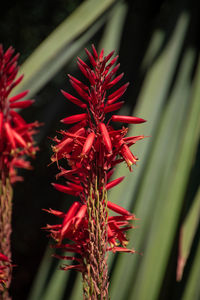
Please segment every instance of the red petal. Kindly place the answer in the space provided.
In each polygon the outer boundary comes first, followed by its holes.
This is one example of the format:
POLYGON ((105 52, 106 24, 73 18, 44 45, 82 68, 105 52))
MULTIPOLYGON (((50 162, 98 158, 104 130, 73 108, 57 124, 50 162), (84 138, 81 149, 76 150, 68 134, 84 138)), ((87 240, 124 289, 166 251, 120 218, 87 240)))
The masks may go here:
POLYGON ((82 157, 88 154, 90 150, 92 147, 95 137, 95 133, 93 132, 88 135, 86 140, 83 146, 82 152, 81 155, 82 157))
POLYGON ((124 73, 122 73, 119 75, 114 79, 106 85, 106 89, 110 89, 111 88, 117 83, 121 80, 124 75, 124 73))
POLYGON ((13 96, 14 97, 9 98, 10 103, 14 102, 24 97, 28 94, 29 90, 25 90, 27 91, 22 92, 17 95, 13 96))
POLYGON ((15 139, 19 146, 26 148, 27 146, 27 145, 24 139, 14 130, 12 130, 13 135, 15 139))
POLYGON ((3 112, 0 112, 0 137, 2 140, 3 126, 3 121, 4 117, 3 112))
POLYGON ((0 261, 4 261, 9 262, 9 261, 8 257, 1 253, 0 254, 0 261))
POLYGON ((84 220, 84 218, 86 215, 87 210, 87 206, 86 205, 82 205, 78 212, 77 213, 75 219, 76 217, 75 226, 77 228, 81 225, 84 220))
MULTIPOLYGON (((106 67, 106 70, 109 70, 116 62, 119 56, 118 55, 114 58, 113 59, 106 67)), ((117 70, 119 68, 120 64, 118 64, 111 72, 117 67, 117 70)), ((116 72, 115 70, 114 74, 116 72)))
POLYGON ((127 116, 113 115, 111 119, 113 120, 111 121, 118 122, 122 122, 132 124, 137 124, 146 122, 147 121, 141 118, 129 116, 127 116))
POLYGON ((139 136, 127 137, 123 138, 124 142, 134 142, 134 143, 138 141, 139 140, 143 139, 144 137, 144 135, 139 136))
POLYGON ((62 94, 70 101, 77 105, 78 106, 79 106, 84 109, 87 108, 87 105, 77 98, 68 93, 61 89, 62 94))
POLYGON ((64 235, 65 235, 72 223, 73 218, 75 217, 76 213, 80 207, 81 206, 80 202, 77 202, 77 201, 73 203, 66 215, 63 221, 61 232, 61 237, 62 239, 64 235))
POLYGON ((6 121, 4 125, 6 133, 9 140, 13 149, 17 148, 16 147, 16 145, 12 130, 12 129, 9 123, 7 122, 6 121))
POLYGON ((103 60, 104 52, 104 48, 103 48, 100 53, 99 57, 99 61, 102 62, 103 60))
POLYGON ((130 83, 126 83, 113 93, 112 94, 108 96, 108 104, 112 104, 113 103, 124 94, 129 84, 130 83))
POLYGON ((66 271, 69 270, 75 270, 81 272, 81 273, 84 272, 84 268, 82 264, 78 264, 80 265, 67 265, 63 267, 61 267, 61 269, 66 271))
POLYGON ((89 68, 90 67, 85 68, 80 62, 77 62, 77 64, 79 68, 85 77, 88 78, 87 68, 88 70, 89 68))
POLYGON ((12 103, 10 104, 10 108, 26 108, 33 104, 35 101, 33 100, 23 100, 25 101, 21 101, 16 103, 12 103))
POLYGON ((54 210, 50 208, 49 210, 45 209, 43 209, 43 210, 56 216, 62 218, 65 216, 65 213, 64 213, 60 211, 54 210))
POLYGON ((106 183, 106 188, 107 190, 112 188, 122 182, 125 177, 124 176, 119 178, 118 178, 112 181, 107 184, 106 183))
POLYGON ((92 45, 93 54, 96 60, 97 58, 98 60, 98 55, 95 47, 93 43, 92 45))
POLYGON ((120 102, 105 106, 104 111, 106 113, 108 113, 119 109, 123 106, 124 102, 125 101, 120 101, 120 102))
POLYGON ((89 52, 87 48, 85 48, 85 51, 89 59, 91 64, 92 64, 93 67, 96 67, 97 64, 94 58, 90 52, 89 52))
POLYGON ((95 77, 94 74, 91 73, 93 72, 88 69, 87 70, 88 78, 91 84, 91 85, 95 85, 96 84, 95 79, 96 75, 95 77))
POLYGON ((84 100, 89 101, 90 99, 90 97, 79 85, 74 82, 75 81, 70 80, 70 82, 73 87, 77 92, 84 100))
POLYGON ((75 195, 75 196, 77 195, 77 191, 73 191, 75 190, 69 187, 54 183, 52 183, 53 187, 59 191, 64 192, 62 193, 66 193, 71 195, 75 195))
POLYGON ((10 113, 13 118, 14 118, 14 122, 15 122, 19 125, 17 126, 22 126, 26 125, 26 123, 24 119, 15 111, 14 110, 10 110, 10 113))
POLYGON ((120 66, 120 64, 118 64, 118 65, 114 67, 112 71, 110 71, 110 73, 105 77, 104 86, 108 86, 107 85, 110 81, 114 74, 116 73, 120 66))
POLYGON ((71 124, 84 120, 88 119, 87 118, 87 114, 85 113, 83 114, 79 114, 67 117, 61 120, 62 123, 67 124, 71 124))
POLYGON ((121 214, 122 215, 131 215, 131 213, 122 207, 112 202, 108 201, 107 204, 108 208, 112 210, 117 213, 121 214))
POLYGON ((65 224, 75 216, 77 211, 78 211, 81 206, 80 202, 76 201, 77 202, 74 202, 70 208, 65 216, 64 220, 63 221, 63 226, 65 226, 65 224))
POLYGON ((133 253, 137 252, 133 249, 129 249, 121 247, 115 247, 117 246, 113 247, 112 247, 107 250, 114 252, 112 253, 118 252, 122 252, 133 253))
POLYGON ((99 128, 102 135, 105 146, 107 150, 111 155, 112 152, 112 145, 110 137, 107 129, 105 124, 103 123, 99 123, 99 128))
POLYGON ((75 184, 71 182, 67 182, 67 186, 73 189, 78 192, 82 192, 83 191, 83 187, 80 185, 75 184))
POLYGON ((105 63, 109 62, 108 61, 113 55, 115 51, 113 50, 112 52, 107 55, 104 59, 105 63))
POLYGON ((124 144, 121 148, 120 153, 121 151, 121 154, 125 160, 130 170, 131 170, 131 166, 132 164, 136 164, 137 159, 138 160, 132 153, 126 144, 124 144))

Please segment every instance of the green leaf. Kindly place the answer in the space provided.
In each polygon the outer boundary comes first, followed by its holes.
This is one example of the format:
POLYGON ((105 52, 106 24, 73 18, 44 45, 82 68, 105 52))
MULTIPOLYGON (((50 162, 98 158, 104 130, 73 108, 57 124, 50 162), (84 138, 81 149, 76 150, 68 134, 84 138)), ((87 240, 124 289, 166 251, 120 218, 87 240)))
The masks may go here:
MULTIPOLYGON (((178 91, 179 96, 174 103, 175 96, 169 101, 170 105, 166 106, 166 98, 175 70, 182 46, 188 23, 188 15, 182 15, 177 25, 175 32, 163 52, 158 58, 148 73, 142 88, 135 114, 148 120, 147 125, 137 126, 135 130, 131 130, 130 135, 137 135, 143 133, 152 137, 135 147, 135 153, 139 152, 142 159, 134 173, 134 179, 129 175, 122 183, 119 189, 113 190, 111 197, 120 204, 122 198, 125 207, 129 207, 134 200, 135 204, 134 212, 140 219, 140 228, 135 230, 129 238, 138 252, 144 251, 144 257, 127 255, 119 255, 114 273, 111 279, 112 284, 110 290, 111 298, 116 299, 154 299, 155 293, 159 293, 160 279, 162 278, 164 270, 164 262, 162 266, 154 260, 157 256, 157 248, 162 254, 163 248, 159 242, 160 234, 164 236, 162 220, 165 216, 165 209, 166 201, 163 197, 163 193, 169 189, 172 172, 170 169, 173 165, 179 139, 179 134, 184 114, 187 112, 186 108, 188 100, 188 93, 182 98, 182 89, 189 74, 184 78, 180 79, 178 91), (152 267, 151 262, 162 268, 157 270, 156 276, 152 276, 152 267), (144 284, 144 279, 146 284, 151 283, 150 292, 144 284), (150 245, 153 252, 151 258, 148 253, 150 245), (121 281, 122 274, 126 274, 126 280, 121 281), (136 290, 132 295, 132 288, 133 284, 136 290), (177 120, 179 125, 174 129, 177 120), (177 115, 177 111, 180 111, 180 116, 177 115), (149 295, 141 295, 146 292, 149 295), (146 132, 143 130, 147 126, 146 132)), ((189 71, 187 65, 185 72, 191 71, 190 61, 194 59, 193 54, 189 54, 187 58, 189 67, 189 71)), ((166 261, 168 258, 168 253, 163 252, 164 258, 160 257, 166 261)), ((120 167, 117 175, 123 174, 120 167)), ((171 240, 167 241, 170 245, 171 240)))
POLYGON ((25 77, 20 85, 20 87, 15 89, 15 93, 18 93, 19 91, 28 89, 30 90, 29 97, 30 97, 41 89, 75 54, 96 32, 104 23, 107 19, 109 10, 118 1, 114 0, 86 0, 59 26, 46 38, 25 62, 20 69, 20 73, 25 74, 25 77))
POLYGON ((198 280, 200 277, 200 240, 197 249, 195 258, 193 264, 188 282, 186 288, 185 292, 183 296, 182 300, 199 300, 200 294, 200 289, 199 280, 198 280))

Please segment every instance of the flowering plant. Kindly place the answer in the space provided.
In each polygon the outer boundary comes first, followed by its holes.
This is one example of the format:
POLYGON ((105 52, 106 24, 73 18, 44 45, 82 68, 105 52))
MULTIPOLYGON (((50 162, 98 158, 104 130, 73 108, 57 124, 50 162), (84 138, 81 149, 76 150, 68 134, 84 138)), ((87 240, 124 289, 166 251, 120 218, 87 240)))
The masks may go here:
POLYGON ((39 126, 39 122, 27 123, 26 122, 15 109, 25 108, 31 105, 35 100, 21 100, 28 94, 28 90, 13 96, 9 96, 15 86, 19 84, 23 78, 23 76, 16 78, 19 69, 17 62, 19 54, 13 55, 15 50, 11 47, 4 53, 2 45, 0 45, 0 291, 1 299, 9 299, 7 288, 10 286, 12 266, 11 261, 11 256, 10 235, 12 230, 11 226, 12 204, 12 184, 17 181, 23 181, 22 177, 17 175, 17 168, 31 169, 31 166, 29 162, 25 160, 25 156, 34 157, 38 148, 34 146, 34 141, 33 136, 35 133, 35 129, 39 126))
POLYGON ((75 256, 56 255, 57 257, 74 261, 74 264, 62 266, 63 270, 74 269, 82 273, 83 281, 83 293, 84 299, 108 299, 108 287, 107 252, 136 252, 132 249, 125 248, 128 242, 125 232, 131 228, 129 221, 136 219, 134 215, 122 207, 107 200, 107 191, 121 182, 124 176, 108 182, 116 165, 125 161, 131 172, 132 165, 136 164, 138 158, 132 154, 129 148, 144 136, 125 137, 129 129, 125 127, 115 130, 112 124, 114 122, 137 124, 145 122, 142 118, 128 116, 110 115, 110 113, 121 108, 124 102, 118 101, 127 89, 128 82, 108 95, 110 89, 122 79, 123 73, 115 77, 120 64, 115 65, 118 55, 110 61, 114 51, 104 57, 104 50, 98 55, 96 49, 92 45, 92 53, 85 49, 87 55, 91 64, 91 68, 78 57, 78 67, 90 83, 87 85, 69 74, 69 81, 79 96, 78 98, 62 90, 64 97, 84 110, 84 113, 66 117, 60 121, 68 125, 73 125, 69 129, 60 131, 61 137, 53 138, 56 145, 52 147, 53 151, 52 161, 57 163, 59 170, 56 179, 62 177, 66 180, 65 185, 53 183, 54 188, 62 192, 79 197, 79 200, 73 203, 67 213, 51 209, 46 211, 61 218, 61 224, 55 225, 47 225, 46 228, 56 243, 54 247, 62 249, 66 252, 74 252, 75 256), (109 210, 114 211, 117 215, 109 216, 109 210))

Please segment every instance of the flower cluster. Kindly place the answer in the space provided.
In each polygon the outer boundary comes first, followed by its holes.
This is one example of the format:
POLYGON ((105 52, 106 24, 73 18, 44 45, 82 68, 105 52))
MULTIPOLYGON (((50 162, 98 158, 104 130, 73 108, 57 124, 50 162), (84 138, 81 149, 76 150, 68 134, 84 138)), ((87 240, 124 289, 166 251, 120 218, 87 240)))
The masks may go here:
POLYGON ((16 168, 23 168, 30 169, 31 167, 29 162, 24 160, 24 156, 34 156, 37 149, 33 144, 33 136, 35 133, 35 128, 39 126, 38 122, 30 123, 28 124, 19 114, 16 109, 26 108, 32 104, 35 100, 21 100, 28 94, 28 90, 11 97, 10 96, 11 91, 20 83, 23 78, 23 75, 16 79, 19 67, 18 68, 17 61, 20 54, 13 55, 15 50, 11 47, 4 53, 2 45, 0 45, 0 169, 4 171, 5 177, 9 176, 12 182, 14 182, 23 179, 16 174, 16 168))
POLYGON ((138 141, 144 138, 144 136, 125 137, 129 129, 125 127, 115 130, 112 123, 117 122, 132 124, 138 124, 146 121, 141 118, 129 116, 110 115, 110 113, 121 108, 124 102, 119 100, 127 89, 128 83, 123 85, 112 93, 108 91, 123 78, 123 73, 115 77, 120 64, 116 64, 118 56, 112 58, 114 51, 104 57, 104 50, 98 55, 94 46, 92 46, 92 53, 85 49, 92 67, 90 67, 79 58, 77 63, 80 70, 89 82, 89 84, 84 83, 72 76, 68 74, 70 83, 78 95, 74 96, 65 91, 61 91, 65 98, 83 109, 83 113, 69 116, 61 120, 61 122, 68 125, 73 125, 67 130, 60 130, 61 138, 57 137, 53 138, 56 145, 52 147, 54 152, 52 158, 52 162, 57 162, 59 172, 56 177, 57 179, 61 177, 65 179, 65 184, 52 183, 54 187, 61 192, 80 197, 78 201, 74 202, 68 212, 63 212, 51 209, 46 211, 62 219, 59 225, 47 225, 46 228, 56 243, 54 247, 63 249, 66 252, 72 252, 76 254, 75 256, 57 256, 65 259, 74 261, 74 265, 64 265, 63 270, 75 269, 83 273, 87 271, 89 261, 93 259, 94 263, 91 269, 95 276, 94 265, 97 265, 100 259, 98 251, 95 252, 95 237, 98 239, 99 232, 105 228, 105 232, 102 239, 105 238, 105 252, 109 251, 118 252, 134 252, 134 250, 125 248, 128 242, 125 232, 133 227, 129 222, 136 219, 135 216, 120 206, 106 200, 106 192, 121 182, 124 177, 109 181, 114 171, 114 167, 118 164, 125 161, 130 171, 139 159, 131 153, 130 147, 138 141), (117 214, 109 216, 108 209, 117 214), (88 246, 93 253, 89 253, 88 246))
POLYGON ((8 273, 11 266, 11 264, 8 258, 8 257, 1 253, 0 254, 0 292, 3 291, 4 291, 4 287, 6 286, 6 283, 8 279, 8 278, 9 277, 4 275, 8 273))
POLYGON ((21 100, 28 94, 28 90, 20 93, 14 96, 9 96, 13 89, 15 87, 20 83, 24 76, 17 77, 18 69, 17 61, 19 56, 18 54, 14 56, 14 50, 11 46, 5 53, 1 44, 0 45, 0 295, 1 299, 10 299, 8 290, 11 280, 12 267, 10 262, 11 258, 11 250, 10 237, 12 230, 11 222, 12 214, 12 183, 22 180, 24 179, 17 175, 17 168, 31 169, 30 163, 24 159, 28 156, 34 157, 37 149, 34 145, 33 135, 35 134, 35 129, 39 126, 39 122, 28 123, 20 116, 16 109, 26 108, 32 104, 34 100, 21 100))

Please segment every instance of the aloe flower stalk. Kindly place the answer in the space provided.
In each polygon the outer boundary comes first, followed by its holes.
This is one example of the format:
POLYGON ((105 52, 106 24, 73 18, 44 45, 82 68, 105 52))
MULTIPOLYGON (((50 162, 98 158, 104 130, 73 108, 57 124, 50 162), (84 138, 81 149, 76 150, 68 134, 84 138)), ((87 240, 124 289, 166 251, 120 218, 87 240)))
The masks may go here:
POLYGON ((11 259, 11 247, 10 243, 12 208, 12 186, 14 182, 23 180, 23 178, 17 175, 17 169, 20 168, 31 169, 30 163, 23 158, 26 156, 34 157, 37 149, 34 145, 33 136, 35 132, 35 128, 40 125, 36 122, 27 124, 15 109, 24 108, 30 106, 33 102, 33 100, 21 100, 29 93, 26 91, 22 92, 14 96, 9 96, 14 87, 20 83, 24 76, 17 77, 18 69, 17 61, 20 54, 13 56, 15 50, 11 47, 4 53, 2 45, 0 45, 0 299, 9 299, 8 289, 10 285, 12 268, 11 259))
POLYGON ((56 242, 53 247, 62 249, 65 253, 56 256, 74 263, 62 266, 63 270, 74 269, 82 273, 83 283, 83 299, 108 299, 108 288, 109 282, 108 278, 107 255, 108 251, 117 252, 126 252, 135 253, 134 249, 126 248, 128 242, 126 231, 134 227, 129 222, 136 219, 134 215, 122 207, 107 200, 107 191, 120 183, 124 177, 109 181, 114 171, 114 167, 118 164, 125 161, 130 171, 139 159, 131 153, 129 147, 145 137, 143 136, 125 137, 129 129, 124 127, 118 130, 114 129, 112 123, 117 122, 136 124, 146 122, 141 118, 127 116, 109 115, 123 106, 123 101, 118 101, 127 89, 128 83, 123 85, 114 92, 110 92, 111 88, 121 80, 123 73, 115 77, 119 64, 115 65, 118 57, 112 58, 114 51, 104 57, 104 50, 98 55, 96 49, 92 45, 92 53, 85 49, 92 67, 90 67, 78 57, 78 66, 88 81, 87 85, 69 74, 69 80, 76 92, 77 96, 72 95, 65 91, 61 91, 65 98, 83 109, 83 113, 66 117, 60 121, 68 126, 68 130, 59 131, 61 138, 55 137, 54 141, 52 161, 57 163, 59 170, 56 178, 64 177, 65 184, 53 183, 54 188, 61 192, 79 197, 66 213, 51 209, 46 211, 62 219, 59 225, 48 225, 44 228, 49 231, 51 236, 56 242), (113 216, 108 215, 110 210, 114 212, 113 216), (73 251, 73 256, 64 254, 73 251))

